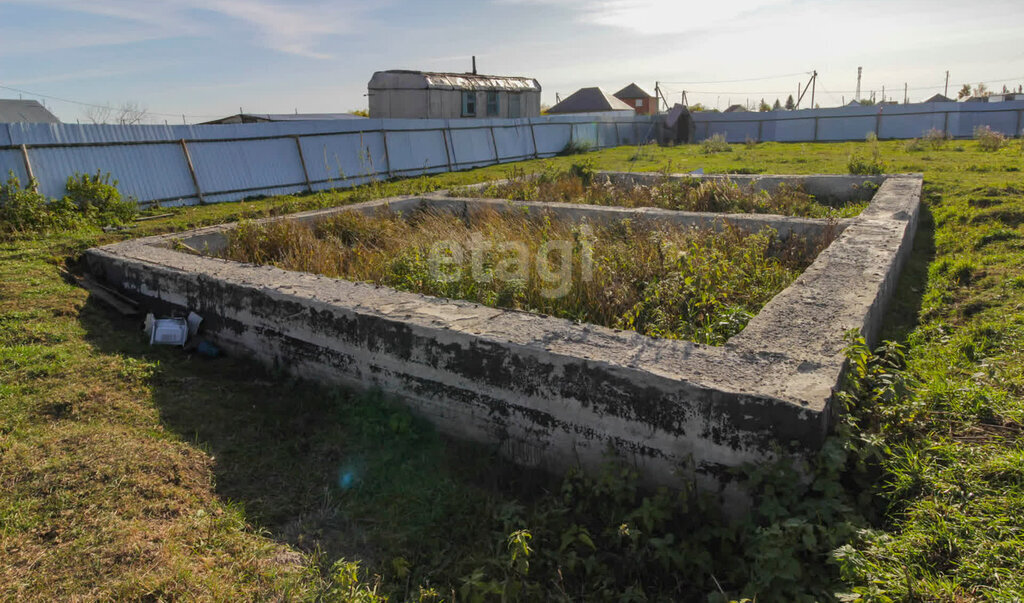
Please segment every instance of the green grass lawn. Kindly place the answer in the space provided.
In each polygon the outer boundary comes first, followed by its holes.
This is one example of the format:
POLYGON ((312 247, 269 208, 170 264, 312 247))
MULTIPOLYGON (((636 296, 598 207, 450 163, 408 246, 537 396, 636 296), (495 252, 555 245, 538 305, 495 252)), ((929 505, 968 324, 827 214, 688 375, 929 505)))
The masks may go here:
MULTIPOLYGON (((508 165, 377 185, 358 190, 156 211, 174 214, 110 234, 89 229, 0 240, 0 597, 7 599, 155 599, 500 600, 502 592, 511 600, 826 600, 838 593, 848 600, 1001 601, 1024 599, 1024 432, 1024 156, 1019 140, 996 152, 981 152, 974 141, 950 141, 943 148, 911 152, 903 142, 877 143, 886 172, 924 172, 925 205, 915 247, 887 321, 885 337, 904 346, 902 361, 896 353, 853 355, 859 378, 849 383, 850 419, 810 468, 811 484, 796 488, 789 467, 758 467, 746 472, 757 502, 749 518, 731 525, 693 493, 642 492, 616 467, 600 477, 549 478, 507 466, 494 451, 443 439, 397 404, 378 395, 317 387, 264 371, 242 358, 209 359, 144 344, 138 320, 123 318, 63 279, 60 272, 90 246, 150 234, 504 177, 508 165)), ((846 173, 851 153, 869 156, 869 143, 809 144, 763 143, 705 155, 699 146, 621 148, 517 165, 527 171, 588 160, 598 169, 770 173, 846 173)))

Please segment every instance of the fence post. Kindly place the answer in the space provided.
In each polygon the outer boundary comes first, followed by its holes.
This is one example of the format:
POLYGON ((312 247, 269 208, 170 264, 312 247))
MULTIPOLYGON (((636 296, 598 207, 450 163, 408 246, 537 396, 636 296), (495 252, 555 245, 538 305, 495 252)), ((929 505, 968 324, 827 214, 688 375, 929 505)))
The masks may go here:
POLYGON ((819 120, 818 116, 814 116, 814 122, 813 141, 817 142, 818 140, 819 120))
POLYGON ((32 166, 29 158, 27 146, 23 142, 20 147, 25 168, 29 183, 33 191, 38 192, 38 183, 36 182, 32 166))
POLYGON ((950 137, 949 130, 949 111, 944 111, 944 122, 943 131, 946 137, 950 137))
POLYGON ((205 204, 205 200, 189 150, 185 139, 180 139, 180 143, 191 177, 193 181, 197 196, 200 204, 205 204))
POLYGON ((307 187, 307 192, 313 192, 310 177, 298 134, 291 137, 294 139, 299 158, 304 175, 305 182, 307 187))
POLYGON ((1022 116, 1024 116, 1024 110, 1017 110, 1017 121, 1015 135, 1016 137, 1020 137, 1024 136, 1024 132, 1022 132, 1022 116))
POLYGON ((528 118, 529 127, 530 127, 531 138, 533 143, 534 151, 534 159, 539 158, 539 150, 538 150, 532 118, 528 118))
POLYGON ((615 120, 614 125, 616 137, 616 147, 621 146, 621 137, 619 131, 619 122, 615 120))
POLYGON ((381 131, 383 139, 383 144, 385 155, 386 164, 387 164, 386 172, 389 179, 393 177, 392 169, 389 152, 388 145, 387 134, 387 130, 382 128, 381 131))
POLYGON ((882 117, 881 107, 876 115, 875 134, 876 137, 879 137, 880 133, 880 129, 882 117))
POLYGON ((445 148, 447 163, 449 172, 453 172, 452 161, 452 157, 449 148, 448 136, 446 127, 439 130, 441 131, 444 144, 445 148))
POLYGON ((492 145, 495 156, 495 163, 500 163, 500 157, 497 146, 496 142, 496 138, 493 125, 492 124, 489 128, 492 140, 492 145))
POLYGON ((762 120, 758 120, 758 132, 757 137, 759 143, 763 140, 763 125, 764 121, 762 120))

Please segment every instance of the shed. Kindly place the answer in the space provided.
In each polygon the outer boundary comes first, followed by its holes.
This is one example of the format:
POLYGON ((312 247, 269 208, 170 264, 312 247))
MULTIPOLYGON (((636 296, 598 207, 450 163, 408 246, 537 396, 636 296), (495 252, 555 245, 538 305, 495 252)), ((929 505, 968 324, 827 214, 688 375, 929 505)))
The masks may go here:
POLYGON ((539 116, 541 87, 535 79, 526 77, 486 75, 474 73, 449 73, 406 70, 375 71, 368 84, 369 110, 371 118, 466 118, 489 117, 516 118, 539 116))
POLYGON ((635 83, 631 83, 613 95, 624 102, 634 109, 636 113, 650 115, 657 113, 657 99, 646 92, 635 83))
POLYGON ((34 123, 60 123, 58 118, 37 101, 33 100, 9 99, 0 99, 0 123, 13 123, 17 122, 34 123))
POLYGON ((634 111, 634 108, 598 87, 587 87, 580 89, 552 107, 546 112, 550 114, 599 112, 612 111, 634 111))

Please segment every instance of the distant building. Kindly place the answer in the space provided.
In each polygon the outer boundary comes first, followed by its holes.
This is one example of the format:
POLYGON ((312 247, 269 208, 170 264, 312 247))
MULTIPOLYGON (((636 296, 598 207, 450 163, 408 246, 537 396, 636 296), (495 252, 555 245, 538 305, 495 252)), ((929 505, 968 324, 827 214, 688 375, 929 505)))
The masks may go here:
POLYGON ((649 94, 637 85, 632 83, 614 94, 615 97, 621 100, 634 109, 636 113, 640 114, 651 115, 657 113, 658 109, 657 104, 657 99, 649 94))
POLYGON ((614 111, 635 111, 633 107, 598 87, 588 87, 580 89, 546 111, 550 114, 579 113, 614 111))
POLYGON ((733 104, 723 111, 725 113, 744 112, 748 111, 746 107, 742 105, 738 104, 733 104))
POLYGON ((361 116, 348 113, 329 113, 259 114, 241 113, 206 122, 200 125, 277 122, 306 121, 341 120, 366 119, 361 116))
POLYGON ((540 115, 540 84, 533 78, 486 75, 471 73, 446 73, 400 70, 374 72, 368 84, 370 118, 515 118, 536 117, 540 115))
POLYGON ((0 123, 50 123, 55 124, 60 122, 58 118, 37 101, 33 100, 7 99, 0 99, 0 123))
POLYGON ((941 94, 936 94, 922 102, 927 103, 950 102, 957 102, 941 94))

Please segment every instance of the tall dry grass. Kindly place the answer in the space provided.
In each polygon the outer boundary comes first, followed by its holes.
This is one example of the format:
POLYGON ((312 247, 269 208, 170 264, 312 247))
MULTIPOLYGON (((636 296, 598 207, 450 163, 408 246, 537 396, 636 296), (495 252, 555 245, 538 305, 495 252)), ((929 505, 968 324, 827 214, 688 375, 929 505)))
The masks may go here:
POLYGON ((639 207, 654 207, 673 210, 704 212, 775 214, 816 218, 847 217, 859 214, 865 204, 848 204, 836 206, 821 202, 798 186, 783 185, 771 193, 740 185, 730 179, 664 178, 652 185, 622 185, 613 183, 610 178, 594 171, 586 164, 575 164, 566 170, 550 169, 537 175, 526 174, 521 168, 511 168, 505 181, 473 193, 473 195, 516 200, 581 203, 606 206, 639 207))
POLYGON ((518 212, 476 211, 464 216, 423 210, 404 216, 385 211, 373 216, 346 211, 310 227, 287 219, 266 224, 242 223, 230 233, 226 256, 231 259, 367 282, 440 297, 467 300, 497 307, 515 308, 657 336, 719 344, 741 330, 762 305, 791 282, 810 260, 805 241, 781 242, 770 229, 752 235, 731 228, 718 232, 658 224, 639 224, 626 220, 605 225, 572 224, 518 212))

